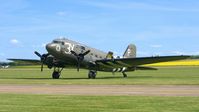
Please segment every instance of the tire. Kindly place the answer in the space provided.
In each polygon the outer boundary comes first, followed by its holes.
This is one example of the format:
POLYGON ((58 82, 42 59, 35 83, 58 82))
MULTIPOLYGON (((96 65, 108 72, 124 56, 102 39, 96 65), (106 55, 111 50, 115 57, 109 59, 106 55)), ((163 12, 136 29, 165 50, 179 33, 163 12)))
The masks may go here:
POLYGON ((91 76, 92 78, 90 71, 88 74, 88 78, 91 79, 91 76))
POLYGON ((54 79, 59 79, 60 75, 60 73, 58 72, 53 72, 52 77, 54 79))
POLYGON ((127 74, 125 73, 123 73, 123 77, 126 78, 127 78, 127 74))
POLYGON ((93 72, 92 77, 92 79, 95 79, 96 77, 96 72, 93 72))
POLYGON ((90 72, 89 70, 88 77, 90 79, 95 79, 96 77, 96 72, 91 70, 90 72))

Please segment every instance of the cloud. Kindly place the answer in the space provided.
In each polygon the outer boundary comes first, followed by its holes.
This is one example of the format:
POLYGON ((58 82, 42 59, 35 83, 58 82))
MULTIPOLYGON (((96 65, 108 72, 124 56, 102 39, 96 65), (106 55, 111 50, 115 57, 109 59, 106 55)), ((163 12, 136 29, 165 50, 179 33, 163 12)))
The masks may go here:
POLYGON ((196 52, 192 52, 186 55, 199 55, 199 51, 194 51, 196 52))
POLYGON ((113 51, 115 58, 118 56, 122 57, 124 55, 122 53, 115 51, 113 51))
POLYGON ((46 45, 46 43, 44 43, 40 46, 45 47, 46 45))
POLYGON ((19 44, 19 40, 15 39, 11 39, 10 42, 11 44, 15 44, 13 45, 19 44))
POLYGON ((43 43, 39 45, 32 45, 33 48, 44 48, 46 45, 46 43, 43 43))
POLYGON ((1 1, 0 8, 2 14, 2 12, 6 13, 11 12, 15 12, 17 10, 22 10, 28 7, 29 5, 28 1, 24 0, 12 0, 12 2, 4 0, 5 1, 1 1))
POLYGON ((150 47, 155 48, 161 48, 163 46, 161 45, 150 45, 150 47))
POLYGON ((164 11, 168 11, 185 12, 198 12, 199 10, 197 7, 174 7, 170 6, 171 3, 167 5, 164 5, 166 4, 162 2, 150 3, 138 2, 130 1, 114 2, 100 2, 90 1, 88 1, 83 3, 86 3, 91 6, 102 8, 114 9, 119 10, 133 10, 131 9, 149 10, 164 11))
POLYGON ((149 56, 152 55, 148 52, 142 51, 137 51, 137 55, 142 57, 145 56, 149 56))
POLYGON ((64 11, 60 11, 56 13, 57 15, 61 16, 65 16, 66 14, 66 12, 64 11))
POLYGON ((199 55, 199 51, 188 52, 178 51, 172 51, 171 53, 175 55, 199 55))
POLYGON ((24 47, 24 46, 19 40, 15 39, 11 39, 10 42, 11 45, 19 47, 24 47))
POLYGON ((136 39, 140 40, 144 40, 161 39, 180 39, 189 37, 192 38, 197 38, 199 36, 198 29, 199 31, 199 27, 197 26, 189 26, 185 27, 181 26, 153 26, 148 28, 149 30, 142 31, 137 33, 135 33, 133 37, 136 39))
POLYGON ((5 53, 0 53, 0 56, 5 56, 5 53))

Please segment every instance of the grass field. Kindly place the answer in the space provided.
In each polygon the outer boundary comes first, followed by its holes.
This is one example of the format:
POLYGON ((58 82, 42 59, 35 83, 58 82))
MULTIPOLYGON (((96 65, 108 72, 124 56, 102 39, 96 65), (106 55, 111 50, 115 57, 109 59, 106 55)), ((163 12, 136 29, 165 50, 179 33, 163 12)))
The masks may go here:
POLYGON ((75 69, 68 69, 64 70, 62 74, 61 79, 55 80, 51 79, 51 76, 52 70, 44 70, 44 72, 40 72, 40 68, 18 68, 4 69, 0 69, 0 84, 44 84, 51 85, 55 84, 59 85, 70 84, 83 84, 88 85, 86 84, 103 85, 109 84, 114 85, 137 85, 135 84, 142 85, 199 85, 199 66, 187 66, 183 67, 159 67, 159 70, 155 71, 137 71, 128 73, 129 78, 123 78, 121 73, 117 73, 113 76, 112 73, 98 72, 97 79, 91 80, 93 79, 87 79, 87 70, 82 70, 78 73, 75 69))
POLYGON ((55 95, 34 95, 14 94, 0 94, 0 112, 198 112, 199 110, 199 97, 158 97, 142 96, 144 97, 138 96, 77 96, 55 95))
MULTIPOLYGON (((199 97, 172 97, 164 96, 159 97, 151 96, 83 96, 75 95, 77 96, 63 95, 45 95, 23 94, 4 94, 0 93, 0 112, 199 112, 199 97)), ((78 73, 75 69, 68 69, 63 71, 61 79, 55 80, 51 79, 51 70, 46 70, 41 73, 37 67, 29 68, 31 67, 3 69, 0 69, 0 84, 21 84, 30 85, 28 84, 55 85, 75 84, 86 85, 90 84, 99 85, 199 85, 199 66, 188 66, 182 67, 159 67, 159 70, 155 71, 139 71, 128 73, 129 77, 124 79, 120 73, 116 73, 114 76, 110 73, 99 72, 97 78, 93 80, 87 78, 87 70, 82 70, 78 73)))

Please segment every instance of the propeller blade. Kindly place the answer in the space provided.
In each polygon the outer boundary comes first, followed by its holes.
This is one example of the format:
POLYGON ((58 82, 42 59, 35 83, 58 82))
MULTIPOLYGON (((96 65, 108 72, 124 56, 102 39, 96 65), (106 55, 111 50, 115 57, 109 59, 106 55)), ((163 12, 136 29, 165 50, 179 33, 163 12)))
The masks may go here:
POLYGON ((41 59, 42 55, 36 51, 34 53, 39 57, 40 57, 41 59))
POLYGON ((90 53, 90 50, 86 51, 84 54, 83 52, 83 56, 88 55, 86 54, 90 53))
POLYGON ((83 53, 78 54, 74 51, 71 51, 71 52, 75 57, 76 55, 77 61, 77 70, 79 73, 80 66, 83 60, 84 60, 84 56, 88 54, 89 52, 90 54, 90 50, 87 51, 83 53))
POLYGON ((41 72, 43 72, 43 66, 44 64, 42 62, 41 67, 41 72))
POLYGON ((78 71, 79 73, 80 66, 80 62, 78 62, 77 72, 78 71))
POLYGON ((72 54, 76 56, 78 56, 76 52, 72 51, 71 52, 72 54))
POLYGON ((48 53, 49 54, 44 54, 42 55, 36 51, 34 52, 39 58, 40 56, 41 64, 41 73, 43 70, 44 64, 47 58, 50 54, 48 53))

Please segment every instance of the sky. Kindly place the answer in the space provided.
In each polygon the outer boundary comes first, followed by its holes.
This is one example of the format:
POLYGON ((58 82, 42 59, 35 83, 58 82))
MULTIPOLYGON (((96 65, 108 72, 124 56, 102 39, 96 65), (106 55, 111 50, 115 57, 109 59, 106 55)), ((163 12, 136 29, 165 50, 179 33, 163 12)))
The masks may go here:
POLYGON ((39 59, 34 53, 35 50, 41 53, 46 53, 45 44, 49 43, 54 39, 64 37, 87 45, 107 52, 109 51, 113 51, 115 55, 121 56, 124 52, 127 46, 132 43, 137 46, 137 55, 141 57, 159 55, 163 56, 172 55, 199 55, 199 0, 0 0, 0 61, 4 61, 8 58, 12 58, 39 59))

